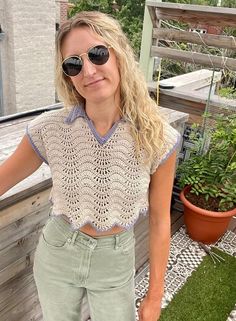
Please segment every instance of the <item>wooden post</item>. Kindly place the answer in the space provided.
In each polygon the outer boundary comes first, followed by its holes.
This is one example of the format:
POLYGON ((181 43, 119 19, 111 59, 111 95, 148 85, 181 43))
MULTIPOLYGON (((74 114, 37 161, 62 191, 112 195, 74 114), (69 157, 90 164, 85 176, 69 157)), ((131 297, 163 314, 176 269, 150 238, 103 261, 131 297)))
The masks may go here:
MULTIPOLYGON (((149 82, 153 80, 154 59, 154 58, 150 56, 151 49, 152 45, 152 35, 153 25, 147 5, 145 5, 144 19, 143 24, 142 38, 140 56, 139 65, 144 75, 147 82, 149 82)), ((154 2, 159 3, 157 2, 162 2, 162 0, 157 0, 154 2)))

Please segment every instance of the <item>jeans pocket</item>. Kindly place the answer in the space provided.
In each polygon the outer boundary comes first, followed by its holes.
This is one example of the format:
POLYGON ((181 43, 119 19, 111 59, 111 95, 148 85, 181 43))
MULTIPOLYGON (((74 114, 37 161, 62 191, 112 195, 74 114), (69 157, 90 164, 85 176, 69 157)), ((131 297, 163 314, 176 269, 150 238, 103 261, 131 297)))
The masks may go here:
POLYGON ((67 234, 62 232, 57 226, 54 220, 53 219, 49 219, 42 231, 42 239, 43 243, 47 245, 48 247, 57 249, 58 248, 62 248, 66 246, 67 244, 68 235, 67 234))

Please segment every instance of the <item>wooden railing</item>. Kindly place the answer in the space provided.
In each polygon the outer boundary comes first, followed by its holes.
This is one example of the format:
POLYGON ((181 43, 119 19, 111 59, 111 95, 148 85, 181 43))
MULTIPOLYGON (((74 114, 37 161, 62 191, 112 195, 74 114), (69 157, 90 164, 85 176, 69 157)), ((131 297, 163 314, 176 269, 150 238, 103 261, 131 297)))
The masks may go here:
POLYGON ((218 56, 214 55, 169 48, 158 46, 159 40, 171 40, 204 45, 236 50, 236 38, 232 36, 215 35, 194 33, 190 31, 184 31, 164 28, 160 28, 160 20, 168 20, 196 24, 205 24, 213 26, 230 27, 236 27, 236 9, 232 8, 212 7, 207 6, 167 3, 161 3, 153 1, 147 1, 147 5, 153 25, 153 42, 154 44, 151 49, 151 57, 157 56, 161 58, 168 58, 181 61, 217 68, 228 68, 236 72, 236 59, 228 57, 218 56))
MULTIPOLYGON (((159 103, 162 107, 169 108, 189 114, 188 124, 192 124, 194 122, 201 124, 202 122, 202 116, 205 110, 209 92, 212 75, 212 70, 202 69, 196 71, 163 80, 160 81, 160 84, 165 86, 174 87, 171 89, 164 89, 160 87, 159 103)), ((213 83, 212 92, 209 103, 212 110, 219 113, 223 107, 225 113, 229 113, 236 112, 236 101, 231 99, 227 99, 219 96, 213 93, 216 91, 221 79, 221 72, 215 72, 213 78, 213 83)), ((156 97, 157 89, 157 82, 148 82, 149 91, 153 97, 156 97)))

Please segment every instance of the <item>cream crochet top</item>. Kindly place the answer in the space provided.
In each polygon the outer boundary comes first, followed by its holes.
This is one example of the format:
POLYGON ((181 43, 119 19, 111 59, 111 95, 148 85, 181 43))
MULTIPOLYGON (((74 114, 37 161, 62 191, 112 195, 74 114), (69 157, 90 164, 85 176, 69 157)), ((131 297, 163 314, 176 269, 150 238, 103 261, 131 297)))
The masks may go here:
POLYGON ((82 106, 76 106, 69 110, 64 108, 42 113, 31 121, 26 128, 26 132, 34 149, 44 162, 50 166, 53 184, 50 196, 52 204, 52 215, 58 215, 65 214, 69 219, 73 229, 77 229, 89 222, 98 231, 106 231, 116 225, 129 229, 133 226, 141 213, 146 214, 148 210, 148 197, 150 177, 161 163, 165 161, 168 157, 177 147, 180 142, 181 135, 169 124, 165 122, 164 133, 166 141, 161 153, 157 154, 152 164, 144 166, 137 161, 134 155, 135 145, 131 135, 129 122, 123 118, 116 122, 105 136, 101 137, 96 131, 95 127, 82 106))

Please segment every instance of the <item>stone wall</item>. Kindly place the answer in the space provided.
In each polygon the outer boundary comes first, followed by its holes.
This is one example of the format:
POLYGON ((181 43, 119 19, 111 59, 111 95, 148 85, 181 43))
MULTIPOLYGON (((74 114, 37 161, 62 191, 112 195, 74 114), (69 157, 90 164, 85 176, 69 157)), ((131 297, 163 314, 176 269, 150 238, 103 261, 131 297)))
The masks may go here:
POLYGON ((56 15, 55 0, 42 0, 38 1, 26 0, 17 1, 13 0, 0 0, 0 18, 2 29, 5 33, 5 37, 0 43, 1 64, 3 84, 3 109, 0 113, 0 115, 5 115, 24 111, 55 103, 54 72, 54 52, 56 15))

